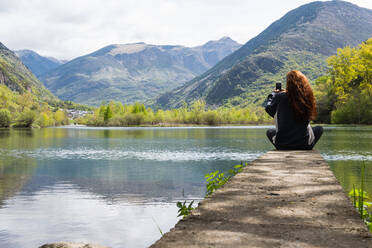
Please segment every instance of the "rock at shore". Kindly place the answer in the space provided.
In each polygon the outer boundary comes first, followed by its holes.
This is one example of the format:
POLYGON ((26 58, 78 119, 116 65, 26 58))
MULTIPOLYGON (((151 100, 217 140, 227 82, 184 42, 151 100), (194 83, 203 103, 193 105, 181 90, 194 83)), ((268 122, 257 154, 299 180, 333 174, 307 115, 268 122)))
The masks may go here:
POLYGON ((82 243, 75 243, 65 242, 61 242, 59 243, 45 244, 39 247, 40 248, 109 248, 109 247, 98 245, 82 243))

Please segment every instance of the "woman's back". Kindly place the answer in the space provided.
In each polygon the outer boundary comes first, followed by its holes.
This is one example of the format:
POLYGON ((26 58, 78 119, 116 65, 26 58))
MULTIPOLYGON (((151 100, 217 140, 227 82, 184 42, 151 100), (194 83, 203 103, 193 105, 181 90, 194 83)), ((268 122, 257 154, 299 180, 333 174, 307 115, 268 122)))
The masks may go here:
POLYGON ((311 128, 309 124, 310 120, 314 120, 316 116, 316 103, 308 78, 299 71, 293 71, 287 72, 286 91, 277 90, 269 95, 266 107, 266 110, 270 116, 275 118, 276 129, 271 129, 267 131, 267 136, 277 149, 284 150, 312 149, 321 136, 323 131, 322 127, 311 128))
POLYGON ((304 147, 304 148, 308 145, 309 135, 307 128, 309 121, 299 121, 295 119, 294 112, 292 107, 289 102, 288 95, 284 92, 277 93, 273 93, 273 97, 272 101, 268 101, 266 108, 266 110, 273 118, 276 113, 276 126, 275 145, 283 149, 294 149, 300 147, 304 147))

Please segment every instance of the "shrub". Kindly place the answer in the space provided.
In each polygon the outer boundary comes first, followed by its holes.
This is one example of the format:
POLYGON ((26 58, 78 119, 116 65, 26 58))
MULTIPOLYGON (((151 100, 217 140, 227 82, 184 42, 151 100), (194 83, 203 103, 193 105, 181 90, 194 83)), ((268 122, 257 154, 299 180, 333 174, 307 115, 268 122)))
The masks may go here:
POLYGON ((32 127, 32 125, 34 122, 36 118, 36 115, 34 111, 30 110, 25 110, 27 111, 22 112, 18 118, 17 118, 16 122, 15 127, 32 127))
POLYGON ((372 104, 372 98, 368 96, 359 95, 361 96, 355 96, 351 98, 343 104, 339 104, 336 110, 332 111, 331 118, 331 123, 336 124, 351 124, 355 123, 360 124, 372 124, 372 110, 371 112, 372 104))
POLYGON ((143 124, 144 116, 142 113, 129 113, 124 116, 125 120, 125 121, 129 127, 129 125, 141 125, 142 122, 143 124))
POLYGON ((216 112, 217 111, 213 111, 209 110, 210 111, 205 112, 203 116, 203 123, 207 124, 208 125, 218 125, 220 122, 218 115, 216 112))
POLYGON ((109 126, 125 126, 127 125, 126 120, 123 116, 116 116, 109 120, 108 125, 109 126))

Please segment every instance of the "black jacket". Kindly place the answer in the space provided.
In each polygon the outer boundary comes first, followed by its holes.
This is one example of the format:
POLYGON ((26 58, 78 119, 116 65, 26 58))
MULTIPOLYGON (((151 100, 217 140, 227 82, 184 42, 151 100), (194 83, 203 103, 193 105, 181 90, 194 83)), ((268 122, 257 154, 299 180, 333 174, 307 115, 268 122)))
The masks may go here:
POLYGON ((273 117, 277 114, 276 126, 277 130, 275 138, 275 146, 280 149, 308 149, 309 147, 308 140, 309 142, 309 134, 307 128, 309 121, 299 121, 295 120, 294 113, 293 109, 285 92, 281 92, 277 93, 274 92, 268 96, 266 108, 265 109, 268 114, 273 117))

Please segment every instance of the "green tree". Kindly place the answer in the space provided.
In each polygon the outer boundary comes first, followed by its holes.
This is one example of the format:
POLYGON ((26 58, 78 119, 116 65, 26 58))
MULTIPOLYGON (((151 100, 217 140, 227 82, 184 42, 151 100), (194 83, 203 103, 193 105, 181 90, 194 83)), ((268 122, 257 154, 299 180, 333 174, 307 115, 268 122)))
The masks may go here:
POLYGON ((141 113, 146 113, 146 109, 144 105, 145 104, 141 104, 137 102, 133 105, 132 113, 138 113, 143 112, 141 113))
POLYGON ((104 122, 107 122, 112 118, 113 114, 110 106, 109 104, 106 108, 105 112, 104 113, 104 122))
POLYGON ((41 127, 45 127, 52 126, 55 124, 54 122, 47 113, 43 112, 41 112, 37 120, 37 124, 41 127))
POLYGON ((315 94, 317 99, 318 115, 318 122, 370 124, 372 117, 371 107, 372 97, 372 38, 354 48, 347 47, 337 50, 337 54, 328 58, 329 71, 326 76, 321 77, 316 80, 315 94))
POLYGON ((8 106, 8 97, 6 93, 7 92, 2 91, 0 94, 0 107, 5 108, 9 107, 8 106))
POLYGON ((205 110, 205 108, 206 104, 204 100, 198 100, 193 103, 191 108, 192 116, 192 122, 196 124, 201 124, 202 120, 202 114, 205 110))
POLYGON ((54 115, 54 118, 56 122, 55 124, 58 125, 63 125, 68 124, 67 118, 64 112, 65 111, 59 110, 57 110, 54 115))
POLYGON ((314 93, 317 100, 317 110, 318 114, 317 119, 316 121, 322 123, 330 123, 331 121, 331 112, 336 109, 336 104, 338 100, 338 96, 336 92, 336 88, 330 76, 323 76, 318 78, 315 82, 315 84, 314 93))
POLYGON ((0 127, 9 127, 11 123, 11 115, 9 111, 10 110, 4 109, 0 109, 0 127))
POLYGON ((29 92, 27 92, 23 94, 18 96, 17 102, 20 106, 21 107, 21 111, 24 111, 25 108, 27 108, 31 109, 33 107, 34 99, 33 95, 29 92))
POLYGON ((105 105, 101 105, 99 109, 98 110, 98 117, 104 118, 104 117, 106 110, 106 106, 105 105))

